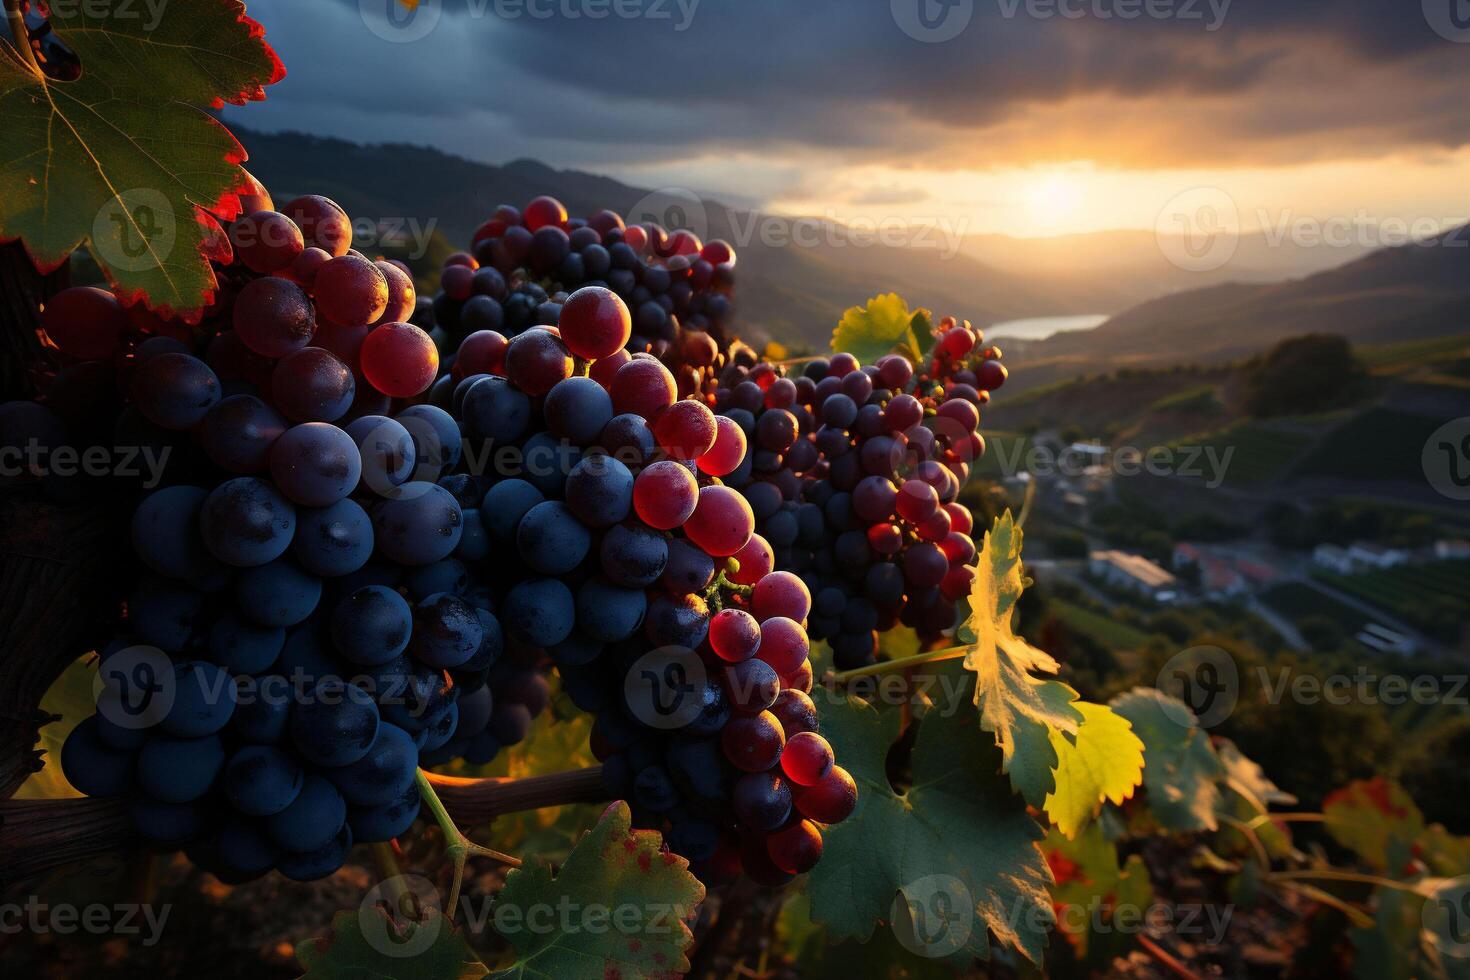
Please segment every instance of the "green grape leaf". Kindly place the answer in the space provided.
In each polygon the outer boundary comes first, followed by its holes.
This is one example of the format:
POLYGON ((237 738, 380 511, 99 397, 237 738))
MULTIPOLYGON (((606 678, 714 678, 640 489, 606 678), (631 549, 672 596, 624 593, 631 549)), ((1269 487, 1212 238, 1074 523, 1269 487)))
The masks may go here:
POLYGON ((1208 737, 1198 726, 1196 716, 1183 702, 1154 689, 1136 688, 1115 698, 1110 704, 1114 711, 1132 723, 1134 733, 1142 739, 1144 746, 1143 784, 1148 794, 1148 805, 1161 826, 1174 831, 1214 830, 1217 826, 1216 812, 1220 798, 1218 781, 1225 775, 1225 770, 1208 737))
POLYGON ((247 155, 233 135, 203 109, 264 98, 264 87, 284 77, 283 66, 239 0, 193 0, 154 8, 123 0, 96 0, 52 6, 52 26, 81 59, 82 75, 73 81, 50 80, 34 72, 12 51, 0 52, 0 118, 6 119, 6 153, 0 163, 0 241, 20 237, 36 267, 49 272, 85 241, 125 306, 142 301, 165 316, 195 318, 212 299, 218 286, 208 260, 227 257, 229 248, 214 214, 234 218, 248 177, 240 166, 247 155))
POLYGON ((927 311, 912 312, 905 301, 895 293, 879 294, 868 300, 865 307, 851 307, 845 311, 831 338, 832 352, 848 352, 866 365, 890 353, 899 352, 917 361, 922 355, 920 341, 914 334, 913 325, 922 313, 927 321, 927 311))
POLYGON ((1326 818, 1326 829, 1337 842, 1350 849, 1377 871, 1396 873, 1409 858, 1414 843, 1425 831, 1423 815, 1404 789, 1396 783, 1380 776, 1367 780, 1355 781, 1328 794, 1323 803, 1323 813, 1326 818))
POLYGON ((550 980, 603 980, 607 977, 672 979, 691 969, 686 954, 693 936, 685 922, 705 897, 704 886, 689 872, 687 860, 667 852, 657 832, 631 830, 631 813, 624 802, 612 804, 591 831, 580 840, 557 872, 543 862, 510 871, 492 909, 492 921, 517 954, 514 964, 493 974, 498 978, 546 978, 550 980))
POLYGON ((367 908, 356 911, 340 911, 333 917, 331 933, 327 936, 303 940, 295 948, 296 957, 305 969, 304 980, 386 980, 410 976, 418 980, 472 980, 486 976, 489 970, 471 948, 461 932, 450 927, 436 910, 429 910, 429 917, 406 933, 397 935, 382 910, 367 908))
POLYGON ((1153 901, 1153 888, 1145 865, 1140 855, 1132 855, 1123 866, 1119 864, 1116 844, 1107 839, 1100 824, 1092 821, 1074 839, 1069 839, 1055 826, 1042 846, 1056 882, 1052 897, 1058 912, 1058 929, 1081 955, 1086 955, 1096 925, 1100 934, 1111 934, 1113 930, 1108 928, 1115 918, 1138 919, 1153 901))
POLYGON ((1131 724, 1106 706, 1077 701, 1075 706, 1085 718, 1074 736, 1053 729, 1048 735, 1058 760, 1054 775, 1055 788, 1045 799, 1045 811, 1066 838, 1076 838, 1082 827, 1096 816, 1105 801, 1121 805, 1142 782, 1144 766, 1143 744, 1133 732, 1131 724))
POLYGON ((1050 656, 1015 634, 1012 627, 1016 603, 1026 586, 1020 559, 1023 535, 1007 509, 985 536, 969 601, 969 614, 956 635, 967 647, 963 665, 977 676, 973 699, 980 710, 980 727, 994 735, 1002 753, 1003 769, 1029 804, 1041 808, 1055 785, 1053 774, 1059 760, 1051 737, 1054 732, 1076 736, 1085 715, 1074 705, 1078 693, 1064 682, 1035 676, 1056 674, 1060 665, 1050 656))
POLYGON ((913 353, 915 361, 921 360, 932 348, 937 340, 934 334, 932 315, 929 310, 921 308, 913 312, 910 323, 911 331, 915 341, 913 353))
POLYGON ((871 940, 880 920, 893 923, 904 945, 928 958, 944 958, 962 966, 974 958, 989 959, 989 933, 1000 943, 1039 963, 1053 919, 1048 891, 1052 880, 1038 845, 1043 832, 998 772, 1000 759, 993 740, 980 731, 968 698, 925 714, 912 750, 912 787, 896 793, 886 775, 886 757, 901 732, 898 711, 880 712, 857 698, 832 698, 822 703, 822 731, 860 788, 857 809, 847 820, 826 829, 823 859, 808 877, 812 919, 826 926, 833 942, 871 940))

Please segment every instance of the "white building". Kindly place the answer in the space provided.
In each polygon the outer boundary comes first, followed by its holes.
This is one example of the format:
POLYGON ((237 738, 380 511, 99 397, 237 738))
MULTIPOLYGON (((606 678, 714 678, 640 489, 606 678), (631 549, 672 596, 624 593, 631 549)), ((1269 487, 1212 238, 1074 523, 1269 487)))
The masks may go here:
POLYGON ((1336 545, 1328 544, 1320 544, 1313 550, 1313 562, 1317 565, 1341 574, 1351 574, 1354 570, 1354 562, 1347 550, 1336 545))
POLYGON ((1174 575, 1155 563, 1141 556, 1113 550, 1094 552, 1089 556, 1089 571, 1111 585, 1145 595, 1158 601, 1170 601, 1177 590, 1177 581, 1174 575))

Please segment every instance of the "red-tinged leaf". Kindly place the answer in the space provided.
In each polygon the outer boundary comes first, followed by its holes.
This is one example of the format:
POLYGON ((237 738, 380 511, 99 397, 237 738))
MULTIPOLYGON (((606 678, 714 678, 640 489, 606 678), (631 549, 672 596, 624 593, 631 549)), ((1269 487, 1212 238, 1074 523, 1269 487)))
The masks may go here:
POLYGON ((62 264, 73 249, 86 242, 125 305, 143 302, 163 315, 195 319, 214 296, 217 284, 208 260, 228 257, 228 245, 214 215, 229 219, 239 212, 239 193, 250 185, 240 165, 247 156, 232 134, 203 109, 264 98, 264 88, 284 76, 284 68, 239 0, 196 0, 153 8, 123 0, 95 0, 53 8, 52 28, 81 58, 81 77, 61 82, 35 74, 11 51, 0 53, 0 117, 6 120, 6 152, 0 162, 0 239, 21 238, 36 266, 46 272, 62 264))

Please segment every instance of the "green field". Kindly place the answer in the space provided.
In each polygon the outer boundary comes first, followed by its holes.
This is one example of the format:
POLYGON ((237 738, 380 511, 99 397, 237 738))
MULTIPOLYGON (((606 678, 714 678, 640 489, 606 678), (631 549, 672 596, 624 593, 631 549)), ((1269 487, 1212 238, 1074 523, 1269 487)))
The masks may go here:
POLYGON ((1175 446, 1197 445, 1212 448, 1220 459, 1226 451, 1233 451, 1226 468, 1225 481, 1226 485, 1247 486, 1268 482, 1282 476, 1309 444, 1312 438, 1302 433, 1280 429, 1260 422, 1243 422, 1221 431, 1178 441, 1175 446))
POLYGON ((1352 633, 1358 632, 1367 621, 1367 617, 1361 612, 1305 584, 1297 582, 1286 582, 1272 587, 1260 596, 1264 603, 1294 622, 1310 617, 1319 616, 1333 620, 1346 631, 1352 633))
POLYGON ((1463 356, 1470 348, 1470 335, 1461 334, 1390 344, 1364 346, 1356 349, 1357 356, 1369 366, 1375 368, 1394 368, 1402 366, 1453 360, 1463 356))
POLYGON ((1423 480, 1422 449, 1429 436, 1443 424, 1444 420, 1383 408, 1372 408, 1354 417, 1328 434, 1302 462, 1297 472, 1305 476, 1333 476, 1357 478, 1423 480))
POLYGON ((1152 411, 1186 413, 1212 411, 1221 408, 1216 386, 1211 384, 1202 384, 1159 398, 1148 407, 1152 411))
POLYGON ((1359 574, 1345 575, 1324 571, 1314 572, 1314 576, 1326 584, 1366 601, 1427 632, 1453 639, 1455 621, 1470 621, 1470 563, 1459 561, 1399 567, 1359 574))
POLYGON ((1138 649, 1148 640, 1149 634, 1133 626, 1113 620, 1106 616, 1058 598, 1050 598, 1047 608, 1067 625, 1115 650, 1127 651, 1138 649))

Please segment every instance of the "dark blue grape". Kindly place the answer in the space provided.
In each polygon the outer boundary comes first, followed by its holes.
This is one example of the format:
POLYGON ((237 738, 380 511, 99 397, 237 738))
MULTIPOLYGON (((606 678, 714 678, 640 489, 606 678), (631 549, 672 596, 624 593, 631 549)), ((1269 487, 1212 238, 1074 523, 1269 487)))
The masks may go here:
POLYGON ((360 806, 375 806, 386 805, 401 797, 414 783, 418 765, 419 754, 413 739, 405 730, 384 722, 368 754, 352 764, 327 771, 326 775, 349 804, 360 806))
POLYGON ((173 653, 181 652, 191 647, 196 639, 203 610, 204 596, 185 585, 150 575, 140 581, 129 597, 129 625, 139 641, 173 653))
POLYGON ((519 479, 507 479, 496 484, 487 491, 483 499, 480 510, 487 531, 498 541, 507 542, 514 539, 516 529, 524 515, 533 507, 545 500, 545 496, 529 482, 519 479))
POLYGON ((663 766, 655 765, 643 769, 636 774, 633 781, 633 798, 636 805, 649 812, 661 813, 672 809, 679 801, 678 791, 663 766))
POLYGON ((500 617, 502 624, 512 638, 543 648, 558 644, 570 634, 575 616, 573 595, 567 586, 556 579, 541 578, 524 581, 513 587, 506 596, 500 617))
POLYGON ((708 606, 700 596, 694 595, 675 596, 664 594, 655 597, 649 602, 645 624, 645 631, 649 639, 657 646, 676 646, 694 650, 700 647, 708 633, 709 615, 708 606))
POLYGON ((293 555, 303 568, 315 575, 325 578, 333 578, 357 571, 367 563, 374 549, 374 534, 371 520, 359 504, 350 499, 343 499, 325 508, 300 510, 291 549, 293 555))
POLYGON ((517 548, 523 562, 534 569, 548 575, 561 575, 571 571, 586 557, 591 543, 591 533, 566 504, 560 501, 546 501, 531 508, 522 519, 516 533, 517 548))
POLYGON ((264 825, 267 834, 272 841, 289 851, 308 852, 323 847, 336 837, 346 820, 347 807, 340 793, 324 776, 308 773, 298 794, 292 803, 283 810, 266 818, 264 825))
POLYGON ((311 881, 326 877, 341 868, 350 852, 353 840, 351 828, 344 822, 341 828, 330 842, 321 848, 308 852, 283 852, 277 860, 277 867, 283 875, 292 880, 302 882, 311 881))
POLYGON ((462 560, 450 557, 434 563, 409 570, 403 580, 411 598, 417 601, 438 593, 463 594, 470 586, 470 573, 462 560))
POLYGON ((213 664, 199 661, 175 664, 173 676, 173 698, 161 723, 160 728, 168 734, 184 738, 197 738, 219 732, 229 721, 235 708, 237 696, 235 682, 226 671, 213 664))
POLYGON ((599 576, 588 580, 578 590, 576 602, 577 628, 595 641, 616 642, 632 636, 642 623, 647 609, 647 601, 643 589, 619 587, 599 576))
POLYGON ((233 611, 224 611, 215 621, 210 631, 208 648, 211 661, 235 674, 256 674, 269 668, 277 659, 285 643, 286 632, 283 627, 265 626, 245 620, 233 611))
POLYGON ((464 397, 462 412, 467 431, 471 436, 491 440, 497 445, 512 445, 523 437, 530 423, 532 408, 530 398, 505 378, 492 375, 484 378, 469 388, 464 397))
POLYGON ((414 784, 394 800, 384 805, 365 807, 352 807, 348 809, 347 821, 352 831, 354 840, 365 843, 387 841, 402 835, 411 827, 420 810, 421 798, 418 786, 414 784))
POLYGON ((377 549, 389 559, 402 565, 426 565, 449 556, 459 543, 463 520, 461 508, 450 493, 437 485, 414 482, 399 488, 405 494, 397 498, 380 501, 374 509, 373 518, 377 549))
POLYGON ((586 376, 576 376, 559 381, 545 396, 543 411, 548 429, 556 436, 582 446, 590 445, 597 440, 603 429, 613 417, 612 397, 599 383, 586 376))
POLYGON ((278 673, 255 677, 242 693, 231 723, 232 730, 244 742, 255 744, 273 744, 281 741, 285 734, 290 712, 292 686, 288 679, 278 673))
POLYGON ((102 797, 116 796, 127 792, 133 783, 135 753, 116 748, 101 737, 98 727, 98 716, 93 716, 83 720, 72 729, 62 746, 60 761, 62 771, 70 785, 87 796, 102 797))
POLYGON ((407 648, 413 628, 413 614, 410 606, 399 593, 384 586, 366 586, 355 591, 335 606, 331 615, 331 636, 336 649, 348 660, 356 664, 372 666, 390 662, 407 648))
POLYGON ((263 625, 283 627, 295 625, 305 620, 316 608, 321 598, 322 584, 320 579, 305 572, 289 558, 284 558, 244 570, 237 576, 235 593, 238 606, 248 618, 263 625))
POLYGON ((705 552, 681 538, 668 540, 668 561, 662 576, 662 583, 671 594, 680 595, 701 592, 714 580, 714 560, 705 552))
POLYGON ((478 507, 463 510, 464 523, 460 542, 454 553, 456 558, 466 561, 480 561, 488 557, 490 550, 490 539, 478 507))
POLYGON ((199 799, 209 791, 225 762, 224 748, 218 736, 212 735, 201 738, 175 738, 156 734, 149 739, 138 753, 137 772, 139 787, 152 798, 163 802, 184 803, 199 799))
POLYGON ((415 465, 421 472, 420 479, 435 479, 454 466, 461 457, 462 439, 458 424, 448 412, 430 405, 414 405, 394 417, 410 433, 415 451, 415 465))
POLYGON ((731 806, 736 815, 752 830, 767 832, 775 830, 784 824, 791 812, 792 796, 789 783, 780 776, 769 772, 745 773, 736 780, 731 795, 731 806))
POLYGON ((366 754, 376 738, 380 722, 378 706, 370 696, 357 687, 339 679, 330 678, 319 683, 304 695, 293 708, 290 724, 292 739, 298 752, 309 761, 320 766, 342 766, 356 761, 366 754))
POLYGON ((282 811, 294 801, 303 786, 304 772, 294 756, 274 746, 252 745, 235 752, 225 767, 223 782, 226 794, 236 809, 253 816, 267 816, 282 811))
POLYGON ((145 498, 134 513, 132 521, 132 540, 135 552, 144 563, 161 575, 187 582, 192 588, 210 591, 223 585, 228 579, 229 570, 206 550, 199 528, 199 513, 208 493, 202 488, 190 486, 174 486, 155 491, 145 498))
POLYGON ((220 380, 205 362, 185 353, 164 353, 148 359, 135 368, 130 387, 134 405, 146 418, 165 429, 183 430, 192 429, 221 398, 220 380))
POLYGON ((585 525, 595 528, 611 527, 628 517, 633 503, 633 475, 623 463, 609 455, 595 454, 581 459, 571 470, 566 479, 565 496, 567 506, 585 525))
POLYGON ((400 422, 380 415, 367 415, 354 420, 346 426, 346 433, 358 448, 361 466, 360 489, 383 495, 410 479, 417 461, 414 438, 400 422))
POLYGON ((476 610, 461 598, 442 591, 423 600, 413 609, 413 630, 410 644, 413 655, 422 662, 434 667, 449 668, 459 667, 475 655, 480 648, 484 635, 476 610))
POLYGON ((227 564, 242 567, 261 565, 278 558, 290 544, 296 528, 295 506, 266 481, 251 477, 240 477, 222 483, 211 492, 200 510, 200 525, 206 546, 215 557, 227 564))
POLYGON ((603 537, 599 551, 602 569, 610 581, 618 585, 631 588, 646 588, 656 582, 668 564, 669 556, 668 540, 661 534, 640 523, 631 523, 612 526, 603 537))

